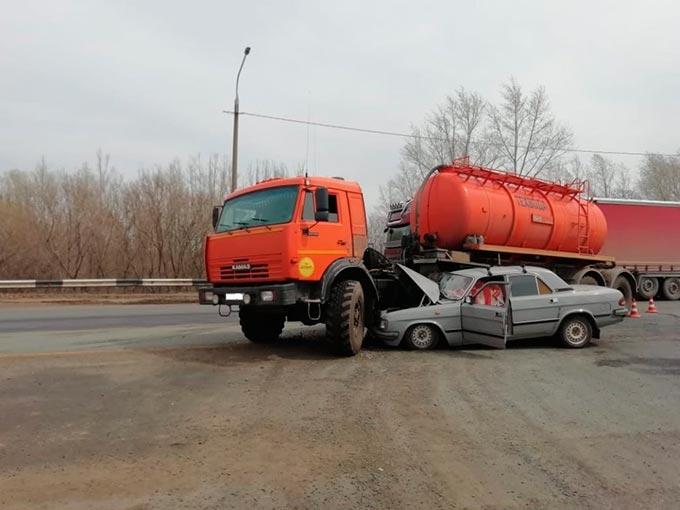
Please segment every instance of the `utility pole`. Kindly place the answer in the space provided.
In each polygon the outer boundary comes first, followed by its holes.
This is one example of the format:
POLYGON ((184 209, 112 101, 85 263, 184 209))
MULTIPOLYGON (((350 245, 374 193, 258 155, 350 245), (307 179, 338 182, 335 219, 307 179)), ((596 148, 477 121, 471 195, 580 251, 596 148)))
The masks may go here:
POLYGON ((237 172, 238 150, 238 132, 239 110, 239 99, 238 90, 240 75, 244 65, 247 56, 250 52, 251 48, 247 46, 244 51, 244 55, 237 75, 236 84, 236 89, 234 105, 234 110, 232 152, 232 175, 231 192, 235 191, 237 187, 238 177, 237 172))

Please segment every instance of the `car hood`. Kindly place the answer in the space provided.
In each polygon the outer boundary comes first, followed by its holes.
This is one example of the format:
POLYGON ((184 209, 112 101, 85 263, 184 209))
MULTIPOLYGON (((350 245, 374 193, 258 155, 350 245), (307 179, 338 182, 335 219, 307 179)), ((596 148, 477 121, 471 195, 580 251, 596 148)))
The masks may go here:
POLYGON ((419 273, 400 264, 396 264, 402 275, 403 275, 420 289, 434 305, 440 301, 440 289, 438 283, 424 276, 419 273))

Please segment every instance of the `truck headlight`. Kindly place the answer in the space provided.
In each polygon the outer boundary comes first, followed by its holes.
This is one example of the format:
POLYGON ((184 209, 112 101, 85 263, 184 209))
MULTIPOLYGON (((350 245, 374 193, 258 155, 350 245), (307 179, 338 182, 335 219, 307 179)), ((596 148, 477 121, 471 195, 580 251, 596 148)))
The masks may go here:
POLYGON ((243 302, 246 306, 247 305, 251 302, 251 296, 248 294, 244 294, 243 297, 243 302))
POLYGON ((260 298, 262 302, 272 302, 274 299, 274 292, 272 291, 262 291, 260 294, 260 298))
POLYGON ((218 305, 220 301, 220 298, 218 294, 208 293, 206 293, 206 298, 211 300, 213 304, 214 305, 218 305), (213 296, 210 299, 208 296, 209 294, 213 296))

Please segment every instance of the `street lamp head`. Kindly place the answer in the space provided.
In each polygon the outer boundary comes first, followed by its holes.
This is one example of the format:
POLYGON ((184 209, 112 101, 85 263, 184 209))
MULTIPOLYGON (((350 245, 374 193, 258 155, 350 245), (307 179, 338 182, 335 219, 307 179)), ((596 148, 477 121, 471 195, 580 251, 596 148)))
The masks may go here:
POLYGON ((251 49, 250 47, 246 47, 244 53, 246 55, 248 55, 250 53, 251 49))

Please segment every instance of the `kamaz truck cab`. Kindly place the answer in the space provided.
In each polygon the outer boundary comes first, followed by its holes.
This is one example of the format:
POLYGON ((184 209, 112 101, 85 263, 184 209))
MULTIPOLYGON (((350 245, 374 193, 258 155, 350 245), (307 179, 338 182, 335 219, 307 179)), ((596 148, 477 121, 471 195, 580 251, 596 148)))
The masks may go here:
POLYGON ((376 284, 362 259, 367 245, 367 224, 362 191, 357 183, 339 178, 300 177, 270 179, 227 195, 224 204, 213 209, 214 232, 206 237, 204 252, 207 277, 210 286, 199 290, 200 304, 223 305, 238 305, 241 328, 247 338, 255 342, 273 341, 281 334, 285 321, 300 321, 308 325, 325 322, 328 336, 344 354, 351 355, 359 351, 362 345, 366 323, 374 319, 378 295, 376 284))

